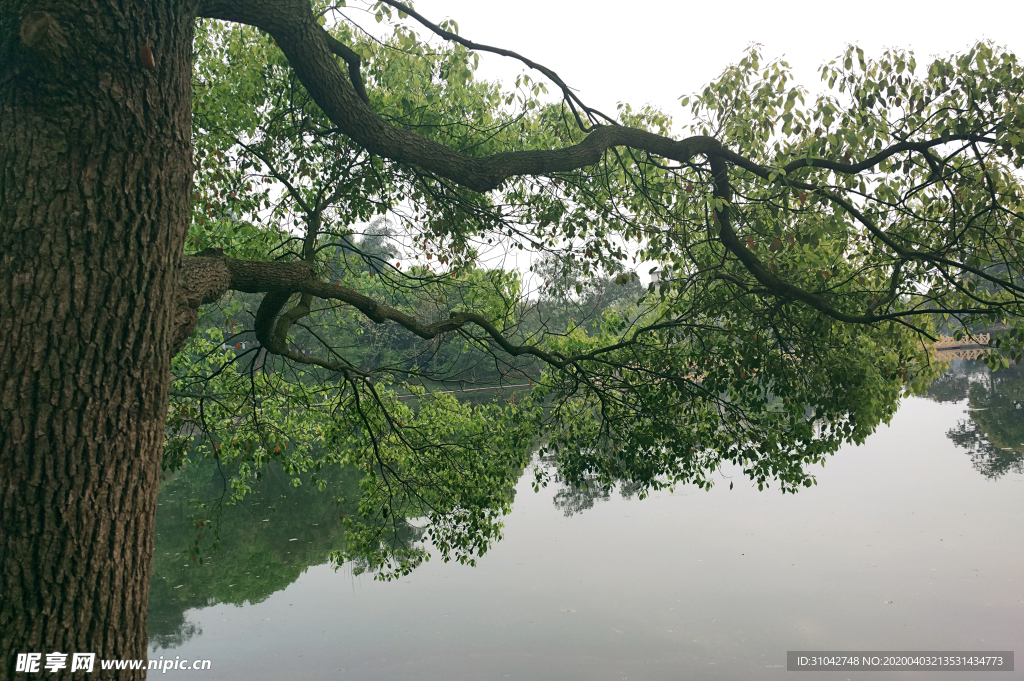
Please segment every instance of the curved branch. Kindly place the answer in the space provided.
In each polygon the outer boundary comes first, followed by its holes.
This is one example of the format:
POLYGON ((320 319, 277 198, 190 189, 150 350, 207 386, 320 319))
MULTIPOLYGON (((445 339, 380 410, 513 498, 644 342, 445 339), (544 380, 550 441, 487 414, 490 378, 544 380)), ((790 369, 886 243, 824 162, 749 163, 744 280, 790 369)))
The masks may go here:
MULTIPOLYGON (((480 192, 493 190, 512 177, 567 172, 598 163, 606 151, 622 145, 684 164, 700 154, 711 160, 715 198, 731 201, 727 161, 768 180, 778 170, 761 165, 730 150, 710 136, 694 136, 679 140, 619 125, 595 127, 580 143, 559 149, 507 152, 481 157, 468 156, 415 133, 396 128, 377 115, 359 95, 337 65, 327 32, 318 24, 307 0, 204 0, 198 15, 252 25, 271 34, 314 100, 341 131, 372 154, 411 165, 480 192)), ((487 319, 466 312, 447 320, 426 328, 413 318, 350 290, 320 282, 307 269, 305 278, 288 290, 349 303, 375 322, 391 319, 424 338, 432 338, 472 322, 482 328, 510 354, 531 354, 559 367, 565 360, 532 347, 511 345, 487 319)), ((730 224, 728 210, 716 212, 722 242, 766 289, 778 297, 802 302, 841 322, 870 324, 895 315, 850 314, 837 309, 821 296, 776 278, 742 243, 730 224)), ((918 142, 899 142, 858 163, 849 164, 814 158, 794 161, 782 168, 790 173, 809 166, 849 174, 863 172, 899 152, 915 151, 928 157, 929 149, 956 139, 991 141, 983 136, 946 136, 918 142)), ((853 214, 903 259, 944 263, 979 274, 963 264, 902 248, 848 202, 828 191, 829 198, 853 214)), ((811 184, 791 181, 783 176, 777 181, 791 186, 820 189, 811 184)), ((268 291, 265 280, 250 289, 236 287, 233 273, 231 287, 239 290, 268 291)), ((245 266, 266 266, 270 263, 251 263, 245 266)), ((239 260, 230 267, 244 267, 239 260)))
MULTIPOLYGON (((994 142, 994 140, 976 135, 965 134, 961 135, 948 135, 937 138, 915 142, 904 141, 893 144, 857 163, 846 163, 818 157, 808 157, 792 161, 780 168, 786 176, 803 169, 822 169, 848 175, 854 175, 873 168, 894 155, 909 151, 921 153, 929 163, 930 167, 935 171, 934 161, 929 152, 934 148, 953 141, 982 142, 994 142)), ((753 162, 746 158, 727 149, 723 149, 722 154, 729 162, 752 172, 766 180, 772 173, 778 171, 753 162)))
POLYGON ((349 68, 349 76, 354 90, 359 97, 369 105, 369 98, 366 92, 361 75, 361 59, 359 55, 345 44, 332 37, 325 29, 324 34, 326 43, 331 52, 345 60, 349 68))
POLYGON ((880 319, 870 312, 860 315, 850 314, 837 309, 822 297, 780 279, 773 275, 764 265, 742 242, 732 227, 729 210, 732 199, 732 192, 728 174, 728 167, 722 155, 710 156, 710 162, 713 179, 713 194, 715 198, 725 202, 724 210, 715 211, 714 219, 719 228, 719 237, 725 247, 737 257, 743 265, 755 278, 762 285, 774 295, 781 298, 800 301, 839 321, 851 323, 867 324, 876 323, 880 319))
MULTIPOLYGON (((307 0, 206 0, 200 4, 198 16, 252 25, 270 34, 281 48, 295 72, 312 97, 339 130, 372 154, 418 167, 478 192, 486 192, 497 188, 512 177, 573 171, 599 162, 604 152, 615 147, 629 147, 686 165, 694 156, 721 156, 726 160, 765 178, 776 170, 756 163, 726 148, 716 139, 706 136, 693 136, 679 140, 637 129, 616 125, 596 127, 578 144, 556 149, 505 152, 481 157, 468 156, 415 133, 394 127, 375 113, 359 95, 335 62, 328 32, 318 24, 307 0)), ((909 150, 922 151, 959 138, 989 141, 981 137, 946 135, 933 140, 897 143, 854 165, 814 158, 792 161, 786 168, 816 167, 851 174, 871 168, 896 153, 909 150)))
MULTIPOLYGON (((255 332, 259 341, 272 352, 308 363, 313 363, 336 370, 349 370, 350 366, 339 363, 310 362, 310 358, 296 355, 287 348, 286 335, 290 327, 309 312, 312 296, 348 304, 376 323, 392 321, 418 336, 428 340, 458 330, 471 323, 485 331, 492 341, 512 356, 532 355, 551 365, 564 368, 568 361, 560 355, 548 352, 531 345, 517 345, 508 340, 496 326, 484 316, 474 312, 453 313, 449 319, 426 325, 412 316, 360 293, 356 290, 320 280, 307 262, 260 262, 239 260, 217 254, 212 257, 183 256, 183 270, 201 269, 205 275, 204 280, 216 282, 200 296, 191 295, 197 309, 200 303, 214 302, 228 290, 250 293, 267 293, 256 314, 255 332), (281 310, 294 293, 302 293, 302 298, 296 306, 282 315, 281 310)), ((192 290, 203 285, 199 280, 188 287, 192 290)))
POLYGON ((677 140, 644 131, 615 125, 596 128, 579 144, 557 149, 500 153, 484 157, 468 156, 415 133, 395 128, 378 116, 358 94, 340 69, 328 44, 326 31, 320 26, 305 0, 207 0, 200 5, 199 16, 252 25, 267 32, 274 38, 310 95, 341 132, 372 154, 417 167, 456 182, 474 191, 484 192, 496 189, 512 177, 566 172, 596 164, 607 149, 619 146, 634 147, 684 164, 696 155, 722 152, 722 145, 712 137, 698 136, 677 140))
MULTIPOLYGON (((921 261, 957 268, 1011 291, 1016 295, 1024 294, 1024 286, 1017 285, 1011 280, 995 277, 980 269, 961 262, 951 260, 938 254, 910 249, 901 246, 850 201, 832 190, 812 183, 793 180, 781 175, 774 182, 798 189, 819 192, 830 201, 848 213, 898 256, 908 261, 921 261)), ((881 151, 863 162, 855 164, 844 164, 813 158, 790 163, 783 168, 787 173, 807 167, 819 167, 849 174, 861 172, 877 164, 895 154, 904 151, 917 151, 930 160, 930 149, 951 140, 972 140, 972 135, 961 135, 913 143, 899 143, 881 151)), ((766 180, 771 177, 772 170, 751 161, 723 147, 717 157, 734 164, 766 180)), ((735 243, 738 250, 731 249, 746 266, 748 262, 760 262, 737 238, 735 243), (739 251, 746 254, 741 257, 739 251)), ((884 301, 889 303, 893 298, 887 297, 884 301)))
MULTIPOLYGON (((214 302, 228 290, 250 293, 266 293, 256 314, 254 329, 257 339, 268 351, 300 363, 318 366, 350 376, 369 376, 343 360, 333 362, 297 353, 288 347, 287 333, 294 324, 310 312, 313 296, 349 304, 375 323, 394 322, 423 339, 431 340, 445 334, 462 330, 471 324, 483 330, 489 340, 513 357, 528 355, 536 357, 550 366, 573 372, 582 380, 587 381, 579 363, 594 360, 601 354, 636 345, 640 335, 675 326, 675 322, 656 323, 636 330, 630 339, 580 355, 567 356, 528 344, 518 345, 510 341, 489 319, 476 312, 452 313, 449 319, 426 325, 412 316, 351 289, 319 280, 310 264, 303 262, 265 262, 243 261, 211 252, 201 256, 183 256, 183 271, 204 273, 199 280, 188 286, 195 304, 214 302), (282 314, 286 302, 297 292, 301 297, 297 304, 282 314), (201 282, 210 282, 210 289, 200 292, 201 282)), ((903 317, 944 312, 938 309, 876 315, 850 315, 837 310, 822 298, 774 278, 767 270, 757 264, 761 272, 771 279, 758 294, 766 293, 785 299, 798 299, 841 321, 868 324, 889 320, 904 323, 903 317)), ((891 297, 895 294, 900 275, 900 267, 893 272, 891 297)), ((175 351, 180 350, 195 324, 193 320, 175 351)), ((727 217, 720 217, 724 234, 731 231, 727 217)), ((970 309, 965 312, 975 313, 989 311, 982 309, 970 309)), ((734 243, 727 235, 722 241, 734 243)), ((734 245, 742 246, 736 238, 734 245)))

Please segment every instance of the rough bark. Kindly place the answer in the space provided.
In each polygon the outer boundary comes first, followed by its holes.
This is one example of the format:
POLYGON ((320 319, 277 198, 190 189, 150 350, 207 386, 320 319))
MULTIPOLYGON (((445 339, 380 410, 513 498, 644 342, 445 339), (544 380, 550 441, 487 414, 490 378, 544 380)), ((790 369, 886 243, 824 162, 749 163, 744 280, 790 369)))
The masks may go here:
MULTIPOLYGON (((0 577, 0 677, 12 676, 16 653, 95 653, 99 659, 146 658, 146 619, 158 479, 168 395, 174 296, 188 219, 191 176, 191 49, 194 14, 188 2, 169 0, 141 3, 5 1, 0 9, 0 285, 0 577)), ((91 678, 144 678, 144 672, 102 672, 98 665, 91 678)), ((70 655, 66 669, 47 678, 70 678, 70 655)))

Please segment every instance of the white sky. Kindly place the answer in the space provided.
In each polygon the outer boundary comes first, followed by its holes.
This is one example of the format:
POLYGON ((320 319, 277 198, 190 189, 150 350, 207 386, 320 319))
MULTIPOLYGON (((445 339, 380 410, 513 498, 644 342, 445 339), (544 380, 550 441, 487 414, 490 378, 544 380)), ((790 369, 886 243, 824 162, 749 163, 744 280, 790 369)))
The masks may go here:
MULTIPOLYGON (((729 64, 738 61, 749 43, 762 43, 764 58, 785 57, 793 67, 797 83, 817 90, 817 67, 839 55, 848 43, 857 43, 871 57, 889 46, 915 50, 920 65, 930 56, 963 51, 979 39, 990 39, 1024 57, 1024 2, 1001 0, 982 2, 910 2, 906 0, 860 0, 854 3, 804 0, 738 0, 729 3, 638 0, 627 2, 544 0, 416 0, 416 10, 436 23, 448 16, 457 21, 462 37, 513 50, 556 71, 587 103, 612 115, 619 100, 638 106, 649 102, 672 114, 680 112, 677 97, 698 91, 729 64)), ((509 81, 522 67, 497 55, 482 55, 481 77, 509 81)))

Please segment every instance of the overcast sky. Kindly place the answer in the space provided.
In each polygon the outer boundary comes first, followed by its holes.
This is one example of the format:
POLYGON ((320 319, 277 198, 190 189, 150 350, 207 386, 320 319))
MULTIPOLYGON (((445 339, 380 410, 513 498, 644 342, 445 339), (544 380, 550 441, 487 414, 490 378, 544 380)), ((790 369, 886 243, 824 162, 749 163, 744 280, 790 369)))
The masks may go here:
MULTIPOLYGON (((990 39, 1024 56, 1024 2, 999 0, 982 2, 911 2, 904 0, 865 0, 845 2, 775 0, 758 2, 739 1, 727 3, 644 0, 622 2, 547 0, 416 0, 415 9, 437 23, 448 16, 458 22, 461 35, 472 40, 511 49, 555 70, 588 104, 612 113, 619 100, 637 106, 650 102, 673 114, 679 112, 677 97, 697 91, 730 63, 737 62, 750 42, 762 43, 765 58, 784 56, 794 68, 797 81, 815 91, 818 87, 817 67, 840 54, 848 43, 858 43, 869 55, 878 55, 886 47, 913 48, 921 64, 928 56, 963 51, 979 39, 990 39)), ((482 56, 481 76, 508 81, 522 68, 499 56, 482 56)))

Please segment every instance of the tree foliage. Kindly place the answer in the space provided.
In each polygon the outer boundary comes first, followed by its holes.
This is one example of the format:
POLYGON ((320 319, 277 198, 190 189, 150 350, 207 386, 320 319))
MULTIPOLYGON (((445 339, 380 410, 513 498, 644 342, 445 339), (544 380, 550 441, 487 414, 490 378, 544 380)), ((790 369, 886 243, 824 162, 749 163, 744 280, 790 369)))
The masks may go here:
POLYGON ((901 394, 919 390, 939 372, 926 347, 939 327, 973 331, 1008 326, 988 360, 995 366, 1022 355, 1021 260, 1022 71, 1014 55, 983 42, 964 54, 919 65, 912 53, 892 50, 872 61, 856 46, 821 68, 821 94, 793 85, 787 64, 751 49, 700 92, 680 99, 693 121, 680 139, 667 112, 621 105, 613 119, 586 107, 552 71, 517 55, 460 38, 454 21, 435 26, 404 4, 386 0, 370 7, 379 22, 395 26, 387 39, 368 38, 339 7, 291 5, 282 14, 316 18, 316 27, 267 17, 251 2, 209 2, 197 32, 194 83, 195 202, 187 247, 192 263, 226 261, 234 292, 203 310, 196 332, 177 358, 166 462, 173 467, 188 448, 230 466, 236 491, 243 494, 271 459, 293 476, 341 464, 361 469, 360 498, 340 560, 354 559, 385 576, 405 573, 425 557, 424 548, 399 541, 402 528, 416 524, 445 558, 471 562, 498 538, 513 486, 537 449, 557 464, 557 476, 583 489, 624 485, 631 493, 687 483, 710 488, 724 463, 737 463, 756 485, 792 492, 815 483, 810 470, 845 442, 860 442, 895 413, 901 394), (474 77, 480 53, 519 57, 544 78, 523 74, 510 90, 474 77), (518 253, 533 253, 531 272, 511 261, 518 253), (244 262, 258 273, 240 284, 244 262), (545 82, 565 96, 552 103, 545 82), (259 283, 288 275, 291 284, 259 283))

